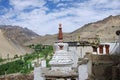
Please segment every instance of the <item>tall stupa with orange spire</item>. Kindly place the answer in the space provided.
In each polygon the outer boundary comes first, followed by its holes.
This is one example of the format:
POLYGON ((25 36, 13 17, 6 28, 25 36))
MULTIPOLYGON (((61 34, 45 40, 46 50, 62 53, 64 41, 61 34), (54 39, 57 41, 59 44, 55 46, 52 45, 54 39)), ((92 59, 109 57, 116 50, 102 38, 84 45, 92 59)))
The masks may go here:
POLYGON ((58 42, 54 44, 54 54, 50 62, 48 63, 52 66, 48 69, 49 68, 41 68, 35 69, 34 80, 56 80, 60 79, 58 80, 64 80, 62 79, 67 80, 78 80, 78 74, 73 68, 73 66, 75 62, 73 57, 75 57, 71 54, 73 53, 69 51, 68 44, 63 42, 63 39, 62 26, 63 25, 59 24, 59 29, 58 38, 58 42), (38 71, 36 70, 40 70, 42 72, 37 73, 38 71))
POLYGON ((50 60, 50 64, 52 68, 52 69, 56 69, 56 68, 60 70, 64 70, 62 71, 68 70, 68 65, 69 67, 69 71, 72 66, 73 62, 72 57, 68 50, 68 44, 67 43, 63 43, 63 37, 62 28, 62 24, 59 24, 59 28, 58 39, 58 43, 56 43, 54 44, 54 48, 55 52, 54 50, 55 53, 51 61, 50 60))

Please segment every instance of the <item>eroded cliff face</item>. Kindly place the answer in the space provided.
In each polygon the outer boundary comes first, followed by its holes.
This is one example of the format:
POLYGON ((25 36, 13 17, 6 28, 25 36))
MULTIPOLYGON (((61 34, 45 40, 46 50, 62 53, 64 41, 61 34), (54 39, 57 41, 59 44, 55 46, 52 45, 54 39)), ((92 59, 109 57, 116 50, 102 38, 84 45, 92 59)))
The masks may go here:
POLYGON ((29 41, 35 37, 40 36, 30 30, 26 28, 24 28, 17 26, 4 25, 0 25, 0 57, 3 58, 9 58, 7 57, 12 58, 16 55, 21 56, 19 55, 23 55, 27 53, 31 52, 31 50, 25 46, 24 45, 25 42, 29 41))

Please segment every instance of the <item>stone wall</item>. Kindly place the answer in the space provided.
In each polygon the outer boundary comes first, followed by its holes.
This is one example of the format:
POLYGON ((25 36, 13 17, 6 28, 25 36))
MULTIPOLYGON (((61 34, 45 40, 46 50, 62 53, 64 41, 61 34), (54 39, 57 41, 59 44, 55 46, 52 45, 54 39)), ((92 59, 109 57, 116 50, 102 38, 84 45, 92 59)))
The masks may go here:
POLYGON ((33 74, 25 74, 27 75, 23 74, 18 74, 20 75, 9 75, 1 77, 0 76, 0 80, 33 80, 34 76, 33 78, 33 74))
MULTIPOLYGON (((88 63, 92 65, 90 69, 92 70, 90 70, 91 72, 89 74, 89 79, 92 80, 119 80, 118 77, 119 79, 120 75, 116 75, 120 73, 120 70, 118 70, 116 71, 117 68, 115 67, 119 67, 120 63, 120 55, 96 55, 90 54, 88 58, 89 58, 89 59, 88 63)), ((88 67, 90 67, 89 64, 88 67)))

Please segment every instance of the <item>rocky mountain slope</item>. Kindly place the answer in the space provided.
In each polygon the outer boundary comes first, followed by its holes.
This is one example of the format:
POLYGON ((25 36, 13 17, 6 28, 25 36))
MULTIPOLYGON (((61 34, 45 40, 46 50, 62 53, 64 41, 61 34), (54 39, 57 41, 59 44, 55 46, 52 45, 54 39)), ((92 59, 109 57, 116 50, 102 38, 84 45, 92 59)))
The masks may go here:
POLYGON ((30 51, 30 49, 29 49, 25 46, 23 44, 28 41, 32 40, 33 38, 39 36, 37 34, 26 28, 24 28, 17 26, 8 26, 10 25, 5 26, 1 25, 0 28, 0 57, 5 58, 10 57, 14 57, 16 55, 21 55, 26 53, 30 51))
POLYGON ((117 40, 118 36, 115 35, 116 31, 120 29, 120 15, 116 16, 110 16, 100 21, 99 21, 92 23, 87 24, 82 27, 83 28, 78 29, 70 34, 72 34, 72 36, 79 35, 82 37, 80 38, 85 38, 83 37, 89 38, 93 38, 97 36, 100 38, 101 42, 114 42, 114 40, 117 40))
MULTIPOLYGON (((65 42, 68 41, 77 41, 81 40, 82 41, 92 39, 98 37, 99 37, 101 42, 115 42, 118 38, 119 37, 115 35, 117 34, 115 34, 118 29, 120 29, 120 15, 116 15, 118 16, 110 16, 104 19, 93 23, 89 23, 74 31, 70 33, 64 33, 63 38, 64 36, 64 40, 65 42), (80 38, 80 39, 78 38, 79 36, 80 38)), ((34 43, 48 44, 52 44, 57 41, 57 34, 53 35, 48 35, 41 37, 37 37, 36 39, 32 40, 31 41, 26 43, 26 45, 34 43)), ((55 27, 58 28, 58 26, 55 27)))
MULTIPOLYGON (((0 28, 0 56, 4 57, 4 58, 8 56, 9 53, 10 57, 12 57, 17 54, 18 55, 24 54, 30 50, 24 46, 26 46, 32 44, 52 44, 57 41, 57 34, 51 35, 40 36, 32 31, 26 28, 24 28, 17 26, 11 26, 9 25, 5 26, 1 25, 0 28)), ((76 30, 70 33, 65 33, 63 35, 65 43, 67 41, 77 41, 82 40, 80 41, 88 40, 94 38, 99 37, 101 42, 113 42, 117 40, 118 38, 119 37, 115 35, 117 34, 115 34, 117 30, 120 30, 120 15, 116 15, 118 16, 110 16, 102 20, 95 22, 87 24, 76 30), (78 38, 79 36, 80 38, 80 39, 78 38)), ((58 26, 55 27, 58 28, 58 26)), ((62 31, 64 32, 64 30, 62 31)))

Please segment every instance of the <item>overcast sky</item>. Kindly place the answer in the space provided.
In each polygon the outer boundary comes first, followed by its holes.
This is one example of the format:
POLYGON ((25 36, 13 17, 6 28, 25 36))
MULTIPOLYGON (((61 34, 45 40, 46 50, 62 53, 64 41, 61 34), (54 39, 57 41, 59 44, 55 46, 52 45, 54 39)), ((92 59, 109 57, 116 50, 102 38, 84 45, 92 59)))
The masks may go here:
POLYGON ((41 35, 50 34, 54 34, 58 32, 58 24, 61 23, 63 28, 63 32, 71 32, 81 27, 85 24, 97 21, 105 18, 111 15, 120 15, 120 0, 0 0, 0 25, 18 25, 24 27, 26 27, 41 35))

